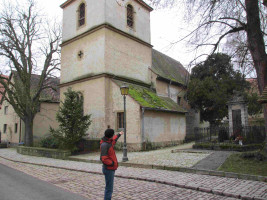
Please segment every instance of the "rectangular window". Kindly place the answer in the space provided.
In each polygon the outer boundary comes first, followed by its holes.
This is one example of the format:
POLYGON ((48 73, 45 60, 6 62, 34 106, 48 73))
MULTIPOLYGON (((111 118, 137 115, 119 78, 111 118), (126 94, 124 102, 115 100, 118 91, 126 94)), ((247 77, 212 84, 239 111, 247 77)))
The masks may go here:
POLYGON ((19 124, 15 123, 14 132, 17 133, 18 129, 18 125, 19 124))
POLYGON ((124 112, 118 112, 117 115, 117 129, 124 128, 124 112))
POLYGON ((6 133, 7 131, 7 124, 4 124, 3 131, 3 133, 6 133))
POLYGON ((4 110, 4 114, 7 115, 8 113, 8 106, 5 106, 4 110))
POLYGON ((177 104, 180 105, 181 105, 181 97, 178 96, 177 99, 177 104))

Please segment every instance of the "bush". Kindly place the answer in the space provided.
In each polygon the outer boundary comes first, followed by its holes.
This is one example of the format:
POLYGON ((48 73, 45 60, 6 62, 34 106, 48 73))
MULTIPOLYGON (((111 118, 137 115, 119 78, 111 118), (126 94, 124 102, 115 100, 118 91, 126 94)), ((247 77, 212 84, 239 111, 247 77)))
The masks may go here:
POLYGON ((228 140, 229 139, 228 134, 228 132, 224 129, 220 129, 219 131, 218 138, 219 143, 220 142, 224 142, 224 140, 228 140))
POLYGON ((261 129, 258 127, 254 126, 246 135, 246 139, 245 140, 247 144, 257 144, 261 143, 265 140, 265 136, 266 136, 263 130, 262 132, 261 129))
POLYGON ((51 136, 46 136, 48 137, 43 138, 40 142, 41 147, 48 148, 57 149, 59 146, 59 142, 55 137, 51 136))
POLYGON ((254 159, 258 161, 262 161, 265 160, 265 156, 260 151, 256 151, 254 152, 246 152, 241 154, 241 157, 245 159, 254 159))

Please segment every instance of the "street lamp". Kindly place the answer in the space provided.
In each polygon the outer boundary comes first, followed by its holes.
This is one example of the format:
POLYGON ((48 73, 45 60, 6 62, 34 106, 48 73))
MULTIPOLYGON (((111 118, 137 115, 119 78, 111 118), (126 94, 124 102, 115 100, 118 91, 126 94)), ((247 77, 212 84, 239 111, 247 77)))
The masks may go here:
POLYGON ((123 94, 124 104, 124 115, 123 119, 124 135, 124 139, 123 152, 123 156, 122 160, 123 162, 128 161, 127 152, 126 136, 126 95, 128 95, 129 87, 126 85, 124 83, 120 88, 122 96, 123 94))

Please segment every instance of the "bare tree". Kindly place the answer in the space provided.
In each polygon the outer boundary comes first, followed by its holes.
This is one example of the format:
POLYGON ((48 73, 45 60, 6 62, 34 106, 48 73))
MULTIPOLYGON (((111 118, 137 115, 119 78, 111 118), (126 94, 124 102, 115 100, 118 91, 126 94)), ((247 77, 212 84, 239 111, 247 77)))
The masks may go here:
MULTIPOLYGON (((241 41, 245 43, 233 44, 232 48, 241 55, 243 55, 239 53, 243 52, 244 56, 243 59, 247 59, 248 53, 253 62, 254 67, 256 71, 259 91, 261 95, 263 90, 267 85, 267 57, 265 47, 266 47, 267 27, 267 5, 266 0, 191 0, 184 0, 188 13, 188 19, 198 21, 198 27, 184 38, 188 38, 192 45, 195 45, 196 50, 205 46, 210 46, 212 50, 208 53, 211 54, 220 49, 224 43, 226 38, 230 36, 237 35, 244 37, 241 41), (242 51, 238 51, 241 45, 244 47, 242 51)), ((169 6, 179 2, 175 0, 148 0, 152 5, 159 6, 169 6)), ((264 105, 265 126, 267 131, 267 105, 264 105)))
POLYGON ((36 9, 36 5, 34 0, 27 0, 27 3, 23 5, 22 3, 15 5, 9 4, 5 4, 3 8, 0 12, 0 59, 6 61, 11 73, 14 77, 11 82, 11 77, 7 78, 0 76, 0 84, 2 84, 5 89, 5 100, 12 105, 15 111, 25 124, 25 143, 28 147, 33 145, 33 121, 40 104, 40 97, 43 91, 51 87, 51 81, 53 78, 55 70, 58 70, 60 64, 59 55, 60 51, 59 46, 61 39, 61 27, 55 25, 51 29, 46 22, 36 9), (34 73, 39 73, 39 77, 36 81, 34 73))

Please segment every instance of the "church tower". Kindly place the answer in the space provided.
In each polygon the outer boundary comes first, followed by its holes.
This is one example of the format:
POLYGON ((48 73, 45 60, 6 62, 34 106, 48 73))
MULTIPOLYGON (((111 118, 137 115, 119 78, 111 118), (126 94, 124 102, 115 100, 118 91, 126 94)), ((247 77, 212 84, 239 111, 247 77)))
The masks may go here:
POLYGON ((123 110, 123 106, 122 97, 119 92, 119 87, 115 90, 112 80, 117 80, 141 84, 148 86, 151 84, 151 73, 149 69, 152 64, 152 48, 150 34, 150 17, 151 7, 141 0, 68 0, 60 6, 63 10, 63 33, 61 55, 61 77, 60 84, 61 100, 64 100, 64 93, 68 87, 82 92, 84 96, 84 106, 85 112, 92 115, 92 123, 89 134, 99 138, 105 128, 110 127, 116 129, 115 124, 118 124, 116 110, 123 110))
POLYGON ((151 58, 150 19, 150 14, 151 8, 141 0, 69 0, 60 6, 63 10, 63 27, 62 58, 61 83, 66 83, 86 77, 106 74, 128 78, 150 84, 149 70, 148 69, 151 65, 151 58))

